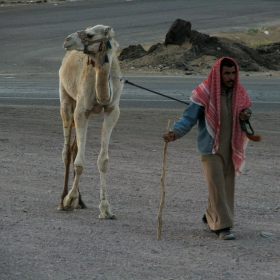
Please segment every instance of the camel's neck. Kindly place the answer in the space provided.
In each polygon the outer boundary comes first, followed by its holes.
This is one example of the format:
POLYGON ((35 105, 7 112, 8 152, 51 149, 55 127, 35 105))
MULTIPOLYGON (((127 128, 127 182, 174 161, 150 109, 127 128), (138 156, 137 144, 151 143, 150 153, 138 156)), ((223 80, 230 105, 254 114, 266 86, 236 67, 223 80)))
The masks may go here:
POLYGON ((105 54, 104 56, 99 58, 97 62, 95 59, 95 65, 96 79, 96 83, 95 87, 96 91, 96 98, 99 104, 103 105, 107 105, 111 100, 111 87, 109 78, 110 76, 110 70, 112 61, 112 57, 111 55, 107 53, 107 58, 105 54))

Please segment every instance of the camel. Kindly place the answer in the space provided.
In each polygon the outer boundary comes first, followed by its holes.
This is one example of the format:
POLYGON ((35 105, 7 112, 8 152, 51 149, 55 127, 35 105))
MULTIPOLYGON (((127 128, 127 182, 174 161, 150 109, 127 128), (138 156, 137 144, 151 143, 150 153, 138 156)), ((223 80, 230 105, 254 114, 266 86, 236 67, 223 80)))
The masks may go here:
POLYGON ((111 27, 102 25, 97 25, 93 27, 89 27, 82 31, 78 31, 68 36, 63 44, 64 48, 67 52, 62 62, 59 72, 59 80, 60 112, 63 124, 64 144, 62 155, 62 160, 65 165, 65 170, 64 187, 60 199, 58 210, 70 210, 80 208, 86 208, 85 204, 82 200, 79 188, 79 181, 85 167, 85 151, 87 131, 89 118, 91 114, 99 114, 104 113, 101 136, 101 149, 97 160, 97 164, 100 175, 100 203, 99 207, 100 211, 99 219, 115 219, 116 217, 111 211, 106 192, 106 174, 109 160, 108 149, 111 133, 120 115, 119 102, 123 87, 121 79, 121 72, 116 52, 119 45, 114 39, 114 32, 111 27), (69 167, 72 159, 74 170, 74 179, 72 189, 68 192, 69 167), (75 128, 75 137, 71 146, 71 130, 75 128))

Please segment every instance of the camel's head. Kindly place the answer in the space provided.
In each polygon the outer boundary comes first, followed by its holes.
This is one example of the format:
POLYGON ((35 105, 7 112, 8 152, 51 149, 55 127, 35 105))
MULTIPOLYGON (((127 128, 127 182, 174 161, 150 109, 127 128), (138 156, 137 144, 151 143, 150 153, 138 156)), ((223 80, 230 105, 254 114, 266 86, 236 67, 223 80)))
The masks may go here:
POLYGON ((78 31, 68 36, 63 44, 63 46, 67 51, 71 51, 74 50, 87 52, 96 53, 100 50, 100 43, 102 42, 111 40, 114 36, 114 32, 112 28, 108 26, 101 25, 97 25, 93 27, 89 27, 82 31, 78 31))

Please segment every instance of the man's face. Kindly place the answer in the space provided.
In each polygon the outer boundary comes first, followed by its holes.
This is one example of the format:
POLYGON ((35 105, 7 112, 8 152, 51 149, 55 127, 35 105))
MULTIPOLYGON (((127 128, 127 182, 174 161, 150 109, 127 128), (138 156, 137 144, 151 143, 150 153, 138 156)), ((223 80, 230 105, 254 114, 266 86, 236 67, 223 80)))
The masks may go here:
POLYGON ((221 78, 221 83, 222 90, 227 90, 232 87, 233 87, 235 81, 236 75, 236 71, 235 66, 231 67, 225 66, 222 67, 221 78))

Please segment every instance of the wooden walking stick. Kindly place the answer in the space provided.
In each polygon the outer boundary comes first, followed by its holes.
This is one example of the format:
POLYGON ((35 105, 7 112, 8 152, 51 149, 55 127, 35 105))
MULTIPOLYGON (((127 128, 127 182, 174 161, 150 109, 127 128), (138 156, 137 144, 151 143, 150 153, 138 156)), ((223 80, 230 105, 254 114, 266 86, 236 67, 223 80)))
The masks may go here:
MULTIPOLYGON (((161 183, 162 185, 162 195, 158 213, 158 222, 157 235, 157 239, 160 240, 161 238, 162 220, 162 213, 164 205, 165 197, 165 186, 164 181, 165 177, 166 161, 166 156, 167 146, 168 142, 164 142, 163 158, 162 169, 161 183)), ((170 129, 170 119, 169 119, 167 127, 166 133, 168 133, 170 129)))

